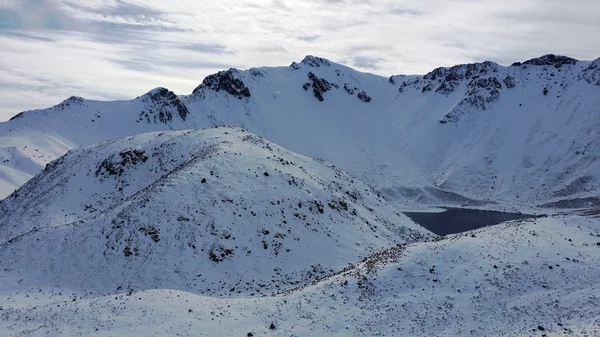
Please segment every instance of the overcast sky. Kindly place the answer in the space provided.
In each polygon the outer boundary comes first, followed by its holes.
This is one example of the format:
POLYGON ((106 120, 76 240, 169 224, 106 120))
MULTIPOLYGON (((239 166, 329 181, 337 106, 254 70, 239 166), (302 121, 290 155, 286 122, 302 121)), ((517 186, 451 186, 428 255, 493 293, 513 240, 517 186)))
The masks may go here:
POLYGON ((133 98, 157 86, 164 86, 179 94, 189 94, 208 74, 230 67, 244 68, 268 65, 287 65, 309 54, 325 57, 361 70, 386 75, 424 73, 438 66, 488 60, 504 64, 552 53, 590 60, 600 57, 600 0, 361 0, 170 0, 0 0, 0 122, 23 110, 51 106, 72 95, 95 99, 133 98))

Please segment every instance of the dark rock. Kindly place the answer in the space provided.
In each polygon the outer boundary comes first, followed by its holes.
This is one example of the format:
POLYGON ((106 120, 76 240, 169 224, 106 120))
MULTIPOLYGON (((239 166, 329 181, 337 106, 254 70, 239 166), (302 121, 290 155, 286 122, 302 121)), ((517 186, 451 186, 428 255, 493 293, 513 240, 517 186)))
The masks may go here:
POLYGON ((227 248, 223 246, 220 245, 216 247, 211 248, 209 252, 209 259, 217 263, 221 262, 228 258, 230 256, 234 254, 234 253, 233 249, 227 248))
POLYGON ((133 253, 131 251, 130 247, 125 247, 123 251, 125 257, 128 257, 132 255, 133 253))
POLYGON ((565 56, 550 54, 548 54, 543 56, 536 58, 531 59, 524 62, 522 64, 517 62, 513 64, 514 66, 521 65, 530 65, 545 66, 543 65, 554 66, 555 68, 559 68, 565 65, 573 65, 579 62, 575 59, 565 56))
POLYGON ((366 103, 368 103, 372 101, 372 99, 371 97, 367 95, 365 91, 362 91, 358 93, 357 96, 360 100, 366 103))
POLYGON ((345 83, 344 86, 345 91, 350 95, 352 95, 356 92, 354 90, 357 88, 353 88, 349 87, 347 83, 345 83))
POLYGON ((224 91, 233 96, 239 99, 251 97, 250 89, 245 85, 243 81, 236 77, 239 73, 239 70, 232 68, 226 71, 221 71, 216 74, 208 75, 198 87, 194 89, 193 94, 203 89, 213 90, 217 92, 224 91))
POLYGON ((515 81, 513 77, 511 76, 507 76, 503 81, 506 87, 510 89, 515 87, 515 81))
POLYGON ((600 58, 594 61, 587 67, 583 70, 581 72, 578 76, 578 80, 583 80, 590 84, 597 86, 600 86, 600 58))
MULTIPOLYGON (((454 91, 459 86, 460 81, 473 79, 477 76, 481 76, 498 72, 498 64, 488 61, 484 61, 486 62, 478 63, 464 64, 458 65, 448 68, 443 67, 437 68, 422 77, 424 80, 428 80, 432 88, 438 84, 441 80, 441 82, 435 91, 441 94, 448 94, 454 91)), ((429 91, 427 88, 425 91, 429 91)))
POLYGON ((312 67, 330 66, 331 62, 326 59, 319 57, 308 55, 300 62, 303 64, 312 67))
POLYGON ((308 78, 312 81, 313 92, 315 97, 320 101, 324 101, 323 94, 324 93, 330 90, 334 86, 326 80, 318 77, 314 74, 314 73, 310 72, 307 74, 308 78))
POLYGON ((433 85, 434 84, 430 83, 428 84, 421 89, 423 90, 421 90, 423 93, 431 91, 433 89, 433 85))
POLYGON ((152 90, 146 94, 138 98, 145 104, 145 109, 142 110, 139 115, 140 121, 145 119, 148 123, 152 122, 156 123, 162 123, 166 124, 172 121, 174 112, 181 120, 185 121, 190 112, 183 102, 180 101, 177 95, 165 88, 160 87, 152 90))
POLYGON ((94 175, 99 176, 108 177, 113 175, 120 176, 124 173, 126 166, 134 166, 147 161, 148 157, 143 150, 132 149, 130 150, 121 151, 118 155, 114 154, 105 159, 100 165, 96 171, 94 175))
POLYGON ((147 228, 145 227, 140 228, 139 231, 146 235, 150 236, 153 241, 156 242, 160 241, 160 236, 159 238, 160 230, 151 226, 147 228))
POLYGON ((265 77, 265 74, 260 70, 255 68, 251 68, 250 70, 249 68, 249 73, 254 77, 261 78, 265 77))

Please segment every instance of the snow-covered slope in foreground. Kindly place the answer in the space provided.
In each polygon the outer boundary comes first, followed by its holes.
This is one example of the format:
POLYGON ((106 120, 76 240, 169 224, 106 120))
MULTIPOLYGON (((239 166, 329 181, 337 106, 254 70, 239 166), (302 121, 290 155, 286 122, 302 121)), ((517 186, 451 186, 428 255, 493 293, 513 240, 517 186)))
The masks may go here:
POLYGON ((45 164, 73 148, 123 136, 152 131, 208 127, 216 125, 241 126, 295 152, 329 161, 402 202, 445 204, 467 203, 473 200, 486 200, 515 205, 534 205, 568 199, 595 201, 600 178, 600 145, 597 131, 600 126, 600 59, 590 62, 552 55, 542 57, 508 66, 485 62, 436 69, 423 76, 394 76, 387 78, 360 72, 324 59, 310 56, 288 67, 258 68, 243 71, 232 69, 209 76, 189 96, 178 96, 164 88, 155 89, 131 101, 98 102, 73 97, 52 108, 23 113, 9 122, 0 124, 0 197, 7 195, 41 170, 45 164))
POLYGON ((197 131, 177 131, 145 134, 119 139, 72 151, 51 164, 43 172, 0 203, 0 269, 19 273, 46 286, 85 295, 119 293, 135 290, 163 288, 182 290, 205 295, 254 295, 292 287, 331 273, 374 252, 400 242, 421 241, 435 236, 399 213, 367 185, 327 163, 295 154, 244 130, 231 128, 217 128, 197 131))
POLYGON ((444 238, 439 241, 398 246, 375 255, 343 272, 311 285, 273 296, 237 298, 218 298, 167 289, 146 290, 126 295, 76 297, 68 293, 59 294, 43 285, 29 284, 15 269, 1 273, 1 288, 0 335, 22 336, 313 336, 600 336, 600 222, 596 219, 573 217, 552 217, 532 220, 521 220, 444 238))

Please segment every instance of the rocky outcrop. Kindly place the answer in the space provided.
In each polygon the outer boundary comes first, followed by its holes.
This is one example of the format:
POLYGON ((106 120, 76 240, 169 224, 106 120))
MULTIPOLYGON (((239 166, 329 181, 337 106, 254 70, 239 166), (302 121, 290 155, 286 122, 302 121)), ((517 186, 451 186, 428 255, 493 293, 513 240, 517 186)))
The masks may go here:
POLYGON ((310 67, 320 67, 322 66, 327 67, 331 66, 331 62, 328 60, 323 58, 310 55, 307 55, 299 64, 295 62, 294 62, 289 66, 292 68, 297 70, 300 69, 300 65, 304 65, 310 67))
POLYGON ((117 154, 113 154, 104 160, 97 169, 95 173, 96 176, 101 176, 105 178, 112 176, 120 176, 124 173, 125 169, 129 166, 134 166, 147 161, 148 157, 143 150, 135 149, 129 149, 121 151, 117 154))
POLYGON ((515 87, 516 85, 514 77, 513 77, 509 75, 505 77, 503 81, 506 87, 510 89, 515 87))
POLYGON ((193 90, 193 94, 203 89, 208 90, 212 90, 217 92, 224 91, 230 95, 239 99, 251 97, 251 93, 249 89, 239 77, 240 71, 232 67, 231 69, 207 76, 199 86, 193 90))
MULTIPOLYGON (((423 76, 405 81, 400 85, 399 92, 403 92, 407 86, 411 86, 418 87, 423 93, 433 91, 439 94, 449 94, 453 92, 460 86, 461 82, 469 80, 474 80, 492 74, 497 73, 499 68, 498 64, 488 61, 480 63, 464 64, 448 67, 441 67, 437 68, 423 76)), ((397 83, 397 77, 391 77, 389 81, 393 84, 397 83)))
POLYGON ((367 95, 365 91, 360 91, 357 95, 358 99, 362 101, 363 102, 368 103, 372 101, 372 99, 371 97, 367 95))
POLYGON ((590 84, 597 86, 600 86, 600 58, 594 60, 590 65, 583 70, 581 72, 578 76, 578 80, 583 80, 590 84))
POLYGON ((310 81, 311 82, 306 82, 303 86, 304 91, 309 89, 307 88, 312 87, 314 95, 320 102, 324 101, 323 94, 333 88, 338 88, 338 86, 329 82, 325 79, 317 77, 313 72, 309 72, 307 75, 310 81))
MULTIPOLYGON (((500 81, 494 76, 491 77, 481 78, 476 78, 470 81, 467 85, 465 96, 457 106, 444 116, 444 118, 439 122, 443 124, 450 122, 455 122, 459 120, 462 115, 469 111, 473 110, 469 108, 475 107, 481 110, 486 110, 487 105, 498 100, 500 96, 500 91, 503 87, 500 81)), ((514 81, 504 79, 504 80, 514 85, 514 81)))
POLYGON ((173 115, 177 115, 182 121, 185 121, 190 112, 183 102, 171 91, 165 88, 160 87, 150 91, 146 94, 138 98, 146 107, 140 111, 138 122, 145 121, 148 123, 161 123, 165 124, 170 123, 173 119, 173 115))
MULTIPOLYGON (((366 103, 370 102, 373 99, 369 96, 368 96, 364 90, 361 90, 356 94, 356 95, 358 99, 366 103)), ((351 87, 348 83, 344 83, 344 90, 350 95, 354 95, 356 91, 360 90, 359 89, 356 87, 351 87)))
POLYGON ((550 54, 548 54, 543 56, 536 58, 531 59, 524 62, 516 62, 511 65, 514 66, 528 65, 545 66, 553 66, 558 69, 564 65, 573 65, 579 62, 575 59, 565 56, 550 54))

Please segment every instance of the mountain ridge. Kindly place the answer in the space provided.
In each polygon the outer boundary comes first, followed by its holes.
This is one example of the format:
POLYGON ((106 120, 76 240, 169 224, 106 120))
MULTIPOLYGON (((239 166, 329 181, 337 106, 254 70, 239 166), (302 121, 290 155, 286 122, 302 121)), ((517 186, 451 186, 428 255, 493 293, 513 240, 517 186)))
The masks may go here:
POLYGON ((349 261, 355 261, 395 243, 424 241, 436 236, 397 212, 394 206, 365 184, 330 164, 295 154, 242 129, 215 128, 192 131, 170 131, 137 135, 74 150, 50 164, 44 171, 0 203, 0 252, 5 270, 19 267, 22 274, 51 286, 86 293, 110 293, 119 287, 122 291, 160 288, 175 289, 211 296, 256 295, 296 286, 345 267, 349 261))
POLYGON ((596 217, 562 213, 518 220, 456 234, 437 236, 410 220, 400 209, 439 206, 590 208, 600 205, 596 187, 600 180, 600 94, 600 60, 585 62, 551 54, 510 66, 487 62, 436 69, 425 75, 386 77, 363 73, 312 55, 287 67, 225 70, 209 76, 189 95, 178 95, 161 86, 131 100, 101 102, 72 97, 51 108, 27 113, 0 125, 0 192, 11 193, 0 202, 0 334, 25 336, 204 335, 258 336, 473 335, 599 335, 600 223, 596 217))
POLYGON ((299 153, 325 159, 351 172, 403 204, 493 204, 534 206, 569 199, 597 197, 592 191, 599 178, 593 172, 598 154, 593 148, 596 142, 589 132, 600 122, 595 116, 600 103, 595 94, 600 86, 600 60, 585 61, 549 54, 509 66, 502 66, 490 61, 437 68, 424 75, 397 75, 388 78, 356 71, 323 58, 309 56, 287 67, 265 67, 246 70, 231 69, 210 75, 189 95, 177 95, 165 88, 156 88, 133 100, 101 102, 72 97, 51 108, 22 113, 11 121, 0 124, 0 137, 5 145, 0 150, 0 189, 5 195, 41 170, 44 165, 73 148, 138 133, 222 126, 243 127, 299 153), (535 172, 547 168, 553 177, 542 180, 535 172), (565 127, 573 128, 572 139, 561 131, 565 127), (476 180, 461 183, 462 172, 476 180), (511 143, 517 152, 509 153, 507 143, 511 143), (561 153, 552 153, 548 140, 561 153), (524 193, 516 193, 516 186, 524 186, 524 193), (508 138, 510 128, 518 133, 508 138))

